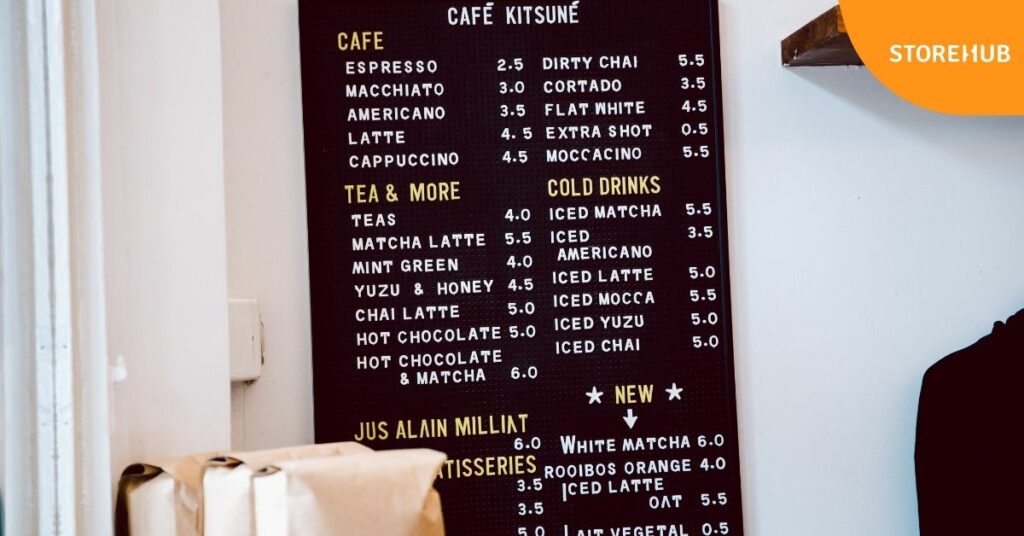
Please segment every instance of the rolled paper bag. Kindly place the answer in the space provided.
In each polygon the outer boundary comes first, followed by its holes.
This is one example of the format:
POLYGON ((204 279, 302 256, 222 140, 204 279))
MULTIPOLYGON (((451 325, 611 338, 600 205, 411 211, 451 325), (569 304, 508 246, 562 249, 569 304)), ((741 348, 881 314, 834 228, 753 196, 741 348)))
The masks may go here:
POLYGON ((115 535, 120 536, 202 536, 202 470, 205 462, 216 453, 203 453, 165 461, 132 464, 124 471, 119 481, 115 513, 115 535))
POLYGON ((227 453, 207 461, 203 475, 203 515, 205 536, 250 536, 254 535, 252 504, 252 477, 255 471, 275 463, 291 460, 372 453, 372 449, 353 442, 301 446, 260 451, 227 453))
POLYGON ((257 472, 253 479, 254 516, 257 536, 335 536, 340 535, 363 536, 444 536, 444 526, 439 494, 433 489, 433 482, 446 457, 443 453, 425 449, 381 451, 359 455, 295 460, 276 463, 257 472))

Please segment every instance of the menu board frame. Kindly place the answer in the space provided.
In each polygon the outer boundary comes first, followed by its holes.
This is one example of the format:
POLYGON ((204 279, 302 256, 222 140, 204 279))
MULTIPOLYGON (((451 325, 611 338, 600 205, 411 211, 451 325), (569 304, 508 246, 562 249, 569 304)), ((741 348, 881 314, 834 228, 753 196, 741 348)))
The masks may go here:
MULTIPOLYGON (((530 46, 516 42, 533 30, 510 26, 502 10, 508 6, 534 6, 530 1, 489 2, 395 0, 368 2, 359 0, 299 0, 308 219, 315 416, 317 442, 360 440, 375 448, 426 446, 447 452, 453 458, 481 456, 497 449, 493 445, 466 447, 469 440, 431 434, 430 429, 457 424, 457 417, 474 420, 461 423, 482 435, 503 436, 510 456, 504 463, 521 464, 517 476, 543 474, 549 463, 539 454, 556 446, 551 444, 581 433, 580 430, 534 435, 534 422, 560 419, 567 425, 600 408, 616 442, 654 420, 665 424, 666 416, 657 412, 652 418, 649 408, 683 399, 682 393, 696 392, 686 403, 702 410, 713 406, 713 426, 699 423, 703 417, 694 417, 685 427, 702 430, 680 430, 674 441, 685 436, 688 446, 678 450, 693 464, 709 463, 709 468, 690 467, 686 473, 705 475, 693 480, 720 484, 672 492, 623 490, 622 499, 609 497, 612 479, 585 474, 560 479, 543 477, 540 484, 563 485, 560 501, 549 488, 532 490, 530 480, 504 477, 472 479, 439 479, 451 535, 479 533, 480 530, 509 529, 501 534, 544 527, 546 534, 580 535, 614 534, 615 518, 622 518, 618 534, 629 534, 627 527, 661 530, 664 534, 736 535, 743 534, 730 286, 718 0, 616 2, 611 0, 548 3, 547 5, 574 8, 576 24, 590 24, 599 11, 603 19, 593 32, 620 35, 627 42, 629 34, 646 31, 643 20, 624 15, 618 29, 613 18, 608 16, 612 5, 629 10, 641 4, 655 14, 660 8, 705 21, 705 48, 692 48, 671 53, 678 57, 680 72, 665 76, 691 86, 668 98, 662 89, 645 99, 654 113, 666 113, 657 106, 676 96, 701 120, 683 123, 682 134, 652 138, 647 125, 649 144, 638 147, 664 162, 666 148, 690 148, 685 158, 703 159, 702 171, 686 171, 683 160, 660 172, 696 182, 714 179, 702 187, 704 197, 669 207, 670 203, 683 200, 659 201, 666 212, 690 210, 695 220, 680 220, 690 230, 691 240, 708 239, 699 245, 680 236, 666 236, 665 228, 642 220, 605 225, 558 220, 552 210, 571 210, 593 205, 588 197, 595 191, 614 191, 608 183, 619 176, 605 177, 608 168, 650 168, 646 164, 627 163, 624 165, 587 164, 595 170, 592 177, 573 172, 587 166, 544 165, 537 163, 545 154, 545 147, 564 147, 567 154, 593 147, 595 152, 615 143, 605 139, 589 142, 573 138, 564 145, 556 139, 559 128, 568 125, 548 114, 560 114, 570 99, 537 94, 539 83, 572 84, 581 70, 573 66, 572 56, 560 55, 557 50, 573 46, 590 47, 578 40, 568 43, 547 29, 535 31, 541 41, 530 46), (487 369, 488 381, 436 386, 449 380, 435 376, 420 387, 418 376, 379 375, 380 367, 394 366, 391 355, 385 365, 380 356, 364 351, 368 335, 394 331, 406 321, 417 327, 445 326, 465 331, 450 346, 440 339, 432 348, 458 348, 460 352, 476 351, 462 345, 466 333, 492 321, 494 312, 480 312, 496 302, 504 306, 504 298, 481 298, 481 285, 489 280, 493 289, 506 283, 522 291, 526 280, 511 273, 498 273, 500 264, 493 259, 511 251, 491 252, 510 234, 514 247, 522 246, 523 229, 513 215, 503 220, 494 200, 478 204, 470 197, 481 191, 468 189, 467 182, 492 173, 473 168, 488 157, 514 168, 516 164, 526 164, 524 174, 548 180, 545 194, 538 193, 538 184, 499 181, 500 198, 515 199, 508 211, 532 209, 535 217, 547 218, 530 240, 544 241, 550 250, 557 246, 554 232, 578 233, 574 236, 564 235, 567 243, 579 243, 581 231, 590 235, 627 236, 619 242, 642 241, 639 238, 649 231, 659 242, 650 248, 661 259, 656 267, 604 269, 601 261, 579 263, 566 269, 550 260, 538 263, 544 267, 534 275, 538 287, 548 289, 539 303, 554 297, 554 309, 544 318, 546 326, 554 322, 556 334, 544 327, 537 339, 550 347, 553 342, 561 377, 566 378, 562 363, 577 359, 576 353, 601 353, 587 343, 597 345, 611 339, 572 336, 594 330, 594 319, 585 306, 565 305, 571 309, 565 315, 558 310, 558 296, 570 296, 569 301, 587 292, 561 292, 562 288, 589 290, 598 285, 593 278, 618 277, 626 289, 643 288, 643 281, 658 281, 652 295, 660 290, 676 293, 675 285, 663 281, 672 278, 679 285, 690 284, 689 294, 679 292, 679 298, 691 297, 698 306, 713 301, 713 318, 703 309, 697 313, 697 328, 672 344, 683 342, 695 345, 688 362, 694 366, 679 366, 679 377, 688 375, 688 370, 713 371, 699 374, 689 385, 668 378, 630 378, 621 382, 596 371, 594 381, 584 381, 593 392, 574 386, 572 396, 579 396, 579 407, 566 402, 567 393, 553 395, 551 407, 541 416, 540 412, 519 413, 515 400, 549 396, 558 387, 540 382, 515 384, 522 387, 510 393, 508 376, 495 381, 495 373, 528 378, 538 368, 535 360, 522 368, 512 366, 520 357, 506 350, 499 367, 492 361, 487 369), (539 77, 535 72, 522 76, 526 95, 520 99, 531 114, 543 114, 544 119, 531 122, 534 138, 528 143, 521 139, 526 131, 516 122, 518 102, 512 97, 492 116, 465 113, 473 104, 457 98, 466 94, 459 89, 471 86, 474 91, 485 92, 495 73, 458 71, 488 52, 498 55, 497 70, 502 73, 502 61, 513 70, 520 55, 526 57, 527 71, 541 68, 536 52, 548 44, 542 39, 551 39, 551 53, 543 58, 560 57, 551 61, 554 67, 564 57, 568 58, 564 71, 556 68, 539 77), (394 84, 390 91, 400 91, 410 99, 425 99, 457 111, 447 113, 438 123, 463 121, 459 127, 420 128, 422 117, 405 116, 403 121, 375 121, 370 129, 354 126, 343 119, 352 111, 346 99, 366 99, 358 91, 347 94, 339 80, 352 75, 365 90, 372 83, 394 84), (412 262, 432 263, 443 273, 446 263, 455 260, 461 271, 447 283, 478 285, 467 289, 466 303, 455 311, 435 299, 426 308, 416 293, 435 284, 438 294, 442 293, 436 272, 413 272, 391 277, 391 272, 372 273, 375 268, 370 264, 361 267, 371 272, 354 275, 355 263, 379 263, 390 257, 404 257, 412 262), (423 155, 422 199, 439 199, 436 203, 421 202, 410 208, 416 178, 389 165, 384 154, 393 149, 396 134, 372 134, 382 129, 384 132, 403 131, 403 143, 416 147, 416 155, 423 155), (440 65, 433 74, 429 67, 414 74, 373 76, 359 71, 339 75, 347 58, 371 59, 378 50, 382 57, 412 63, 433 61, 440 65), (468 406, 460 416, 431 413, 430 409, 444 398, 460 398, 451 394, 471 391, 482 402, 480 411, 468 406), (467 254, 445 257, 423 253, 443 240, 473 248, 473 241, 487 244, 467 254), (688 251, 713 252, 713 262, 687 267, 688 251), (597 481, 602 497, 586 497, 580 487, 597 481), (544 440, 528 465, 521 452, 530 452, 531 440, 544 440), (367 314, 374 316, 369 322, 390 326, 387 330, 362 330, 367 314), (434 233, 440 222, 455 221, 451 235, 434 233), (516 480, 524 480, 527 490, 521 495, 508 491, 516 480), (404 438, 395 439, 396 426, 418 429, 404 438), (673 515, 662 515, 664 507, 686 512, 674 516, 687 522, 672 523, 673 515), (492 131, 496 136, 459 136, 460 127, 477 134, 492 131), (530 492, 549 503, 539 514, 534 506, 543 502, 530 500, 530 492), (510 138, 497 136, 509 124, 515 125, 510 138), (490 25, 481 10, 485 5, 492 5, 490 25), (615 413, 598 407, 615 399, 615 413), (493 512, 488 510, 507 502, 509 512, 493 512), (644 507, 644 501, 652 513, 634 515, 634 510, 644 507), (681 253, 665 245, 677 238, 681 253), (490 490, 501 488, 499 499, 490 500, 490 490), (700 79, 699 95, 706 98, 690 98, 700 79), (394 248, 378 239, 398 239, 394 248), (718 474, 714 465, 719 459, 725 465, 718 474), (519 162, 522 151, 532 160, 519 162), (354 321, 350 316, 360 312, 365 316, 354 321), (498 53, 496 47, 506 46, 508 53, 498 53), (656 506, 653 497, 661 497, 662 506, 656 506), (707 110, 696 110, 703 99, 707 110), (690 143, 688 136, 697 135, 697 143, 690 143), (576 495, 565 490, 567 480, 576 495), (525 505, 526 515, 514 511, 525 505), (701 136, 699 124, 709 127, 701 136), (387 296, 398 288, 400 296, 387 296), (701 65, 695 67, 696 57, 701 56, 701 65), (674 498, 684 497, 685 507, 674 498), (419 250, 409 244, 419 240, 419 250), (665 267, 678 266, 678 273, 665 267), (459 155, 453 165, 450 155, 459 155)), ((656 334, 684 330, 687 319, 680 312, 686 303, 661 301, 645 310, 642 303, 621 309, 616 321, 643 318, 651 326, 652 317, 663 316, 653 323, 656 334), (668 320, 680 321, 679 328, 665 327, 668 320)), ((387 98, 370 96, 377 113, 403 114, 387 98)), ((645 22, 659 29, 650 33, 676 40, 665 21, 653 16, 645 22)), ((621 178, 621 188, 649 193, 653 190, 649 175, 643 185, 621 178)), ((507 86, 480 99, 502 100, 510 89, 514 96, 518 86, 507 86)), ((440 413, 455 411, 473 397, 456 402, 445 400, 440 413)), ((631 49, 632 44, 608 45, 609 57, 629 58, 629 53, 612 54, 618 48, 631 49)), ((521 269, 525 255, 509 254, 510 270, 521 269)), ((525 301, 508 302, 510 313, 526 314, 525 301)), ((647 124, 624 115, 621 122, 630 126, 630 132, 647 124)), ((624 347, 634 340, 639 348, 643 337, 618 337, 624 347)), ((509 342, 508 321, 500 324, 505 328, 502 346, 509 342)), ((623 75, 620 87, 638 86, 623 75)), ((660 365, 647 375, 661 375, 666 369, 660 365)), ((636 196, 625 196, 634 205, 643 206, 636 196)), ((669 343, 657 342, 659 351, 667 352, 669 343)), ((516 84, 515 75, 496 83, 516 84)), ((599 132, 614 125, 601 120, 599 132)), ((400 345, 385 342, 390 354, 400 345)), ((574 100, 588 103, 589 93, 574 100)), ((597 443, 586 443, 586 448, 603 448, 597 443)), ((649 356, 649 350, 637 350, 639 356, 649 356)), ((531 260, 540 246, 529 250, 531 260)), ((647 62, 642 53, 631 55, 647 62)), ((625 371, 625 364, 610 368, 625 371)), ((618 238, 601 238, 611 244, 618 238)), ((586 53, 598 58, 591 47, 586 53)), ((501 172, 499 178, 512 176, 501 172)))

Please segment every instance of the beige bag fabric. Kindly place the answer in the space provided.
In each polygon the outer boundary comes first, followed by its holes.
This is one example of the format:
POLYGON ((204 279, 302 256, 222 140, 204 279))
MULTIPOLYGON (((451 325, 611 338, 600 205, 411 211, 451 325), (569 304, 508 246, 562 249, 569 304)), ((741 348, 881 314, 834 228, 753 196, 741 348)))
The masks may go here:
POLYGON ((252 477, 255 471, 275 463, 291 460, 372 453, 372 449, 353 442, 301 446, 260 451, 227 453, 207 461, 203 475, 203 513, 205 536, 250 536, 254 535, 252 504, 252 477))
POLYGON ((440 452, 422 449, 374 452, 347 456, 282 461, 258 471, 252 480, 256 536, 444 536, 444 527, 439 496, 432 486, 438 470, 447 457, 440 452))
POLYGON ((119 482, 115 516, 115 533, 119 536, 202 536, 202 470, 204 463, 215 453, 205 453, 159 462, 134 464, 124 471, 119 482))

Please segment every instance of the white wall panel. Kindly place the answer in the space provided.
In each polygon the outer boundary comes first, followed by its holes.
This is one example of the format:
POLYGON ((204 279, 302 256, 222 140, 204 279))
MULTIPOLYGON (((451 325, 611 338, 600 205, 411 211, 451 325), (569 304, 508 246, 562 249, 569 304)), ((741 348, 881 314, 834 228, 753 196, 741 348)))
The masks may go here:
POLYGON ((227 208, 229 292, 232 298, 258 298, 265 327, 265 362, 262 378, 249 386, 235 385, 235 400, 245 406, 236 414, 243 420, 234 424, 245 448, 265 448, 313 442, 311 346, 300 72, 299 67, 297 2, 293 0, 221 0, 224 68, 224 113, 227 208))
POLYGON ((97 4, 100 53, 107 301, 111 355, 124 355, 128 376, 113 387, 113 469, 119 473, 127 463, 230 447, 230 401, 228 355, 226 242, 225 237, 220 36, 218 4, 196 0, 169 2, 114 0, 97 4))

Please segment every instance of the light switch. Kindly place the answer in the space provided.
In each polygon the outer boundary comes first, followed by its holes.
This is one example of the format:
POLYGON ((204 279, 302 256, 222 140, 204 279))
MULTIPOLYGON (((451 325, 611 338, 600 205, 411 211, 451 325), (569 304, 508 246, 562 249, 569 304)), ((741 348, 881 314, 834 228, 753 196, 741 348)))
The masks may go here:
POLYGON ((259 301, 252 299, 229 299, 229 333, 230 374, 232 382, 241 382, 257 380, 261 375, 263 362, 263 347, 262 324, 259 309, 259 301))

